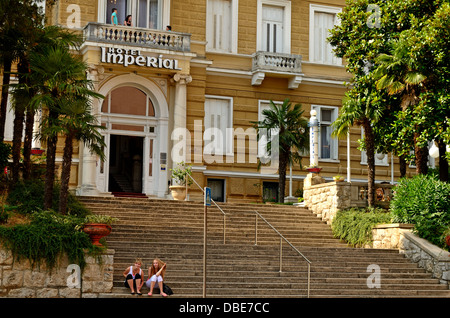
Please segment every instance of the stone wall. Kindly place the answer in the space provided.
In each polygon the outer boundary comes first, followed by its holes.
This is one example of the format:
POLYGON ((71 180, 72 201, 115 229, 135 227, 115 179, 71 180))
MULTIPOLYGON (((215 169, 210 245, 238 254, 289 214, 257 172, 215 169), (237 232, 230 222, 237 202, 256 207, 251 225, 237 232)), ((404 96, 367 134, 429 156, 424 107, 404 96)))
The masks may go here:
POLYGON ((14 259, 11 252, 5 249, 0 248, 0 297, 7 298, 95 298, 104 293, 111 293, 113 285, 113 266, 114 250, 108 250, 100 256, 100 262, 97 256, 93 257, 88 255, 85 256, 87 264, 82 273, 78 270, 78 266, 73 264, 69 264, 67 256, 63 256, 56 267, 50 271, 45 264, 32 267, 29 261, 24 259, 20 260, 14 259))
POLYGON ((442 284, 450 284, 450 253, 413 234, 412 231, 413 225, 405 224, 384 224, 376 226, 372 231, 373 237, 373 248, 392 248, 397 249, 409 259, 420 267, 431 273, 433 277, 439 279, 442 284))
POLYGON ((328 224, 330 224, 336 215, 337 211, 351 207, 351 190, 350 183, 344 182, 329 182, 327 183, 316 184, 304 188, 303 196, 306 208, 307 207, 320 218, 328 224))

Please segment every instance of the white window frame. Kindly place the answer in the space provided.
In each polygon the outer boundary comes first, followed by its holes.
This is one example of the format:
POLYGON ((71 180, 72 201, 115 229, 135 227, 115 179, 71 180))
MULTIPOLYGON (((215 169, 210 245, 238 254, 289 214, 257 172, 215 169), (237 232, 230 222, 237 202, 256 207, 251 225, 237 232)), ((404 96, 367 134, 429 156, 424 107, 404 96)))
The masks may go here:
MULTIPOLYGON (((209 52, 221 52, 237 54, 238 40, 238 0, 229 0, 231 3, 231 29, 230 50, 222 50, 209 47, 206 44, 206 50, 209 52)), ((212 18, 209 16, 209 10, 208 5, 209 1, 207 1, 206 16, 206 26, 210 25, 208 20, 212 18)), ((206 32, 206 38, 209 38, 211 32, 215 31, 207 27, 206 32)))
POLYGON ((317 61, 314 59, 315 55, 314 42, 315 39, 314 34, 314 29, 315 13, 320 12, 334 14, 335 16, 335 25, 340 25, 340 20, 337 14, 342 12, 342 8, 315 4, 310 4, 310 10, 309 33, 309 61, 313 63, 332 65, 336 65, 341 66, 342 64, 342 59, 336 57, 337 61, 333 64, 325 63, 322 61, 317 61))
MULTIPOLYGON (((375 153, 375 165, 378 166, 384 166, 388 167, 389 165, 389 155, 387 154, 383 154, 385 155, 383 159, 381 160, 377 158, 377 155, 381 154, 379 153, 375 153)), ((362 150, 361 153, 361 160, 360 164, 363 165, 367 165, 367 155, 365 150, 362 150)), ((361 127, 361 139, 365 138, 364 137, 364 129, 365 128, 361 127)))
POLYGON ((257 40, 256 38, 257 46, 257 51, 265 51, 265 48, 263 48, 262 33, 262 11, 264 5, 279 6, 284 8, 283 27, 283 46, 282 53, 291 54, 291 1, 281 0, 258 0, 257 7, 257 40))
MULTIPOLYGON (((258 140, 258 144, 257 157, 260 158, 265 157, 263 156, 268 156, 267 148, 268 138, 267 133, 264 137, 264 139, 260 139, 258 140)), ((264 118, 262 112, 265 109, 267 109, 266 105, 270 105, 270 101, 268 100, 259 100, 258 105, 258 121, 260 121, 264 120, 264 118)), ((278 105, 282 105, 284 103, 281 101, 273 101, 274 104, 278 105)), ((276 134, 276 131, 274 131, 273 134, 276 134)))
MULTIPOLYGON (((164 30, 167 25, 170 25, 170 14, 171 0, 162 0, 162 11, 160 16, 161 20, 161 29, 164 30)), ((107 0, 98 0, 98 6, 97 19, 98 23, 106 24, 106 16, 111 14, 111 12, 107 12, 106 7, 107 9, 107 0)), ((129 9, 132 15, 133 26, 136 26, 138 0, 133 0, 129 5, 129 9)), ((123 24, 123 21, 118 21, 119 24, 123 24)))
MULTIPOLYGON (((321 143, 322 143, 320 136, 321 126, 319 126, 319 161, 325 161, 338 162, 339 154, 338 150, 339 146, 338 139, 330 135, 330 158, 322 158, 322 147, 321 143)), ((328 110, 332 110, 332 116, 330 124, 332 130, 332 124, 336 119, 338 115, 339 107, 335 106, 321 105, 311 105, 311 110, 317 110, 317 118, 320 124, 322 124, 321 115, 321 110, 323 109, 328 110)))
POLYGON ((203 153, 207 155, 216 155, 234 156, 234 145, 233 122, 233 97, 222 96, 212 95, 205 95, 205 99, 204 112, 205 112, 204 123, 205 131, 212 127, 207 127, 206 122, 207 124, 206 116, 208 115, 206 107, 207 107, 207 101, 211 99, 227 100, 229 104, 227 123, 227 127, 224 129, 226 130, 221 132, 225 134, 225 142, 222 149, 218 149, 214 148, 214 153, 208 151, 206 148, 207 145, 213 141, 206 140, 204 136, 204 149, 203 153))

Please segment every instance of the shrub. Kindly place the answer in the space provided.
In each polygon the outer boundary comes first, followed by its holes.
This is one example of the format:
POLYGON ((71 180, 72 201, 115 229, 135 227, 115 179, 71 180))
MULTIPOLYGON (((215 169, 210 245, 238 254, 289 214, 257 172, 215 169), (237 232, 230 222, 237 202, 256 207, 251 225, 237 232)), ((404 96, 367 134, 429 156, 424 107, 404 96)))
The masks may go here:
POLYGON ((445 246, 442 239, 444 231, 450 226, 450 184, 445 182, 439 181, 435 175, 418 175, 408 179, 401 179, 398 184, 394 188, 394 196, 390 206, 392 213, 394 222, 414 224, 414 231, 420 237, 427 240, 433 244, 443 247, 445 246))
POLYGON ((345 240, 349 245, 361 247, 372 242, 372 229, 376 224, 391 223, 391 214, 380 208, 368 208, 366 209, 352 208, 344 210, 338 211, 332 223, 332 230, 335 237, 345 240))
MULTIPOLYGON (((30 214, 38 210, 43 210, 44 208, 43 204, 44 200, 44 181, 37 179, 25 181, 19 183, 9 192, 7 200, 8 203, 17 207, 17 212, 24 214, 30 214)), ((75 196, 69 193, 68 204, 68 214, 80 217, 84 217, 90 213, 77 199, 75 196)), ((59 192, 60 188, 59 185, 55 185, 53 197, 53 209, 58 212, 59 200, 59 192)))
POLYGON ((30 224, 23 224, 12 227, 0 227, 0 239, 5 247, 13 252, 18 259, 25 258, 29 260, 32 266, 40 265, 44 260, 50 270, 57 264, 58 257, 66 253, 70 262, 79 264, 82 269, 86 265, 84 255, 85 250, 95 252, 96 247, 93 246, 87 234, 77 229, 81 221, 80 219, 72 216, 63 216, 52 211, 40 211, 31 214, 31 220, 30 224))

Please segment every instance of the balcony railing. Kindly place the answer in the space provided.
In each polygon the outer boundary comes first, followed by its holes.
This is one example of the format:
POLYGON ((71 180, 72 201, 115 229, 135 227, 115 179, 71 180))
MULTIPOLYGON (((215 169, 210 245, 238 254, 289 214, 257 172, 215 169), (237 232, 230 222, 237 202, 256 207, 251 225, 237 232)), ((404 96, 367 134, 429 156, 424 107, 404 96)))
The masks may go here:
POLYGON ((303 77, 301 65, 301 56, 299 55, 259 51, 253 54, 252 69, 252 85, 260 85, 266 76, 266 74, 270 74, 289 79, 288 84, 288 89, 296 89, 301 81, 303 77))
POLYGON ((252 72, 262 71, 263 72, 279 72, 286 73, 299 74, 302 72, 301 67, 301 56, 299 55, 279 53, 268 52, 258 51, 253 56, 252 72))
POLYGON ((190 52, 190 34, 177 32, 156 30, 152 29, 130 27, 124 26, 115 26, 110 24, 92 23, 93 22, 87 24, 84 30, 84 40, 87 41, 136 46, 147 48, 171 50, 181 52, 190 52))

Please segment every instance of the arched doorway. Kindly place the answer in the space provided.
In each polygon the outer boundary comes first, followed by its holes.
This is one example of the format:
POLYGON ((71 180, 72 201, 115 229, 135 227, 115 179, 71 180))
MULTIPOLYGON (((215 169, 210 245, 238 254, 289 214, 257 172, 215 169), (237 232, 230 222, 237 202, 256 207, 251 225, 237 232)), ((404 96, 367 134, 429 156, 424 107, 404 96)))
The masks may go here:
POLYGON ((167 151, 167 102, 159 87, 151 81, 134 76, 132 82, 125 76, 120 76, 102 87, 101 92, 105 97, 100 106, 101 123, 106 128, 103 133, 106 145, 105 154, 107 159, 103 162, 99 161, 97 169, 97 187, 102 192, 122 192, 143 193, 149 195, 165 196, 167 185, 167 175, 165 158, 167 151))

